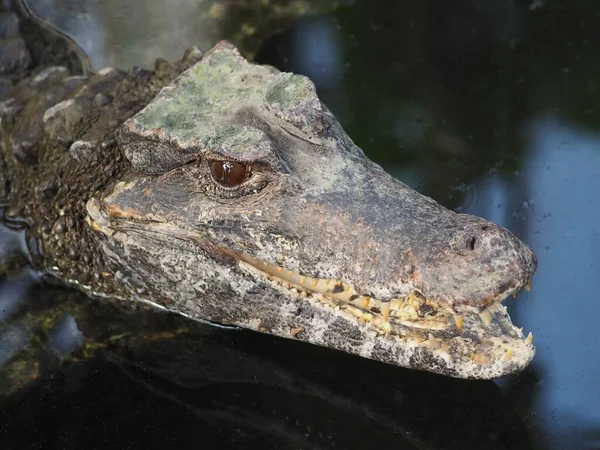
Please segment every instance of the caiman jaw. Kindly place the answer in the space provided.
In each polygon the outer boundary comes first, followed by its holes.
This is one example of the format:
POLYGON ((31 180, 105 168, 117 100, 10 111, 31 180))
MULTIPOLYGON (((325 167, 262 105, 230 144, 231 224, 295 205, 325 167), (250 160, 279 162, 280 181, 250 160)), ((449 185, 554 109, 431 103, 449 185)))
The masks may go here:
MULTIPOLYGON (((417 289, 402 298, 382 300, 359 294, 352 286, 337 279, 325 279, 308 276, 217 244, 209 244, 212 251, 223 256, 236 266, 239 272, 255 279, 254 283, 263 283, 280 292, 291 308, 303 306, 322 313, 330 322, 342 318, 351 326, 362 330, 363 342, 353 344, 353 352, 365 357, 416 369, 432 371, 463 378, 496 378, 524 369, 535 355, 531 332, 526 338, 520 329, 513 325, 503 305, 498 301, 493 303, 482 312, 457 315, 442 302, 427 298, 417 289)), ((94 230, 113 238, 138 228, 140 224, 132 217, 112 217, 101 209, 99 202, 93 200, 88 203, 88 223, 94 230)), ((158 235, 171 235, 183 240, 199 242, 205 240, 201 234, 167 223, 149 221, 142 226, 158 235)), ((270 333, 286 337, 297 337, 294 330, 270 329, 270 333)), ((239 322, 229 322, 260 331, 265 331, 252 320, 239 322)), ((314 344, 331 346, 320 341, 317 334, 307 333, 303 338, 314 344)))
MULTIPOLYGON (((382 301, 356 292, 354 288, 340 280, 316 278, 306 276, 276 265, 265 262, 248 255, 220 247, 220 250, 237 260, 241 268, 257 275, 290 292, 305 298, 312 298, 324 305, 342 310, 355 317, 363 324, 369 324, 383 334, 397 335, 404 339, 414 339, 434 350, 441 350, 451 344, 450 339, 460 338, 464 328, 465 334, 479 334, 483 329, 484 339, 488 330, 490 337, 497 333, 519 339, 524 345, 533 349, 531 332, 525 337, 522 330, 512 324, 504 306, 497 301, 478 314, 458 315, 434 300, 426 299, 420 291, 416 290, 403 297, 382 301)), ((510 362, 516 350, 507 343, 503 359, 510 362)), ((470 356, 483 365, 490 357, 476 351, 470 356)), ((530 289, 531 280, 525 287, 526 291, 530 289)))

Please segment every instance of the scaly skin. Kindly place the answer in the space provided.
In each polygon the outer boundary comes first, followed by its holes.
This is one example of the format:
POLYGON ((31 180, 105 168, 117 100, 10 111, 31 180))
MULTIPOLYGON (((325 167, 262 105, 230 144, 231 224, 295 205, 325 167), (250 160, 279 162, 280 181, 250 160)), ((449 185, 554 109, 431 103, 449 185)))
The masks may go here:
POLYGON ((112 69, 83 77, 72 77, 64 67, 39 68, 9 90, 0 106, 1 127, 0 154, 5 181, 0 185, 9 204, 6 220, 26 219, 34 266, 45 274, 96 296, 126 298, 150 303, 193 318, 236 325, 279 336, 297 339, 401 366, 465 378, 494 378, 521 370, 534 358, 534 347, 512 323, 500 301, 527 285, 538 263, 531 249, 508 231, 495 224, 473 216, 453 213, 389 176, 358 149, 318 98, 311 80, 247 62, 232 45, 223 41, 205 55, 194 49, 176 63, 160 61, 155 71, 125 73, 112 69), (235 187, 223 187, 214 166, 240 166, 246 175, 235 187))

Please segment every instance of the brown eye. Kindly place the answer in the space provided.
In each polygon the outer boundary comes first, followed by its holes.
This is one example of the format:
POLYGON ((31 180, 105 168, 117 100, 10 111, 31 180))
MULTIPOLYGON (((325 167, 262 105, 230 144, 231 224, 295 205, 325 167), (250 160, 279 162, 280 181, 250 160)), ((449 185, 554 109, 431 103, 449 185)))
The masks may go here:
POLYGON ((214 180, 224 187, 231 188, 239 186, 250 177, 251 173, 250 165, 233 161, 211 161, 210 166, 211 174, 214 180))

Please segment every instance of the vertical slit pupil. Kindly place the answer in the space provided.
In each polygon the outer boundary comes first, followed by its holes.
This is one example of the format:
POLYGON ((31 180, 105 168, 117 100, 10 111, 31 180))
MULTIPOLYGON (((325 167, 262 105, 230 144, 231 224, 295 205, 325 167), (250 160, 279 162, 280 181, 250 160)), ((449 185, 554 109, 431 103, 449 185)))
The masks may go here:
POLYGON ((249 165, 234 161, 212 161, 210 164, 211 174, 214 180, 225 187, 235 187, 241 185, 248 177, 250 171, 249 169, 249 165))

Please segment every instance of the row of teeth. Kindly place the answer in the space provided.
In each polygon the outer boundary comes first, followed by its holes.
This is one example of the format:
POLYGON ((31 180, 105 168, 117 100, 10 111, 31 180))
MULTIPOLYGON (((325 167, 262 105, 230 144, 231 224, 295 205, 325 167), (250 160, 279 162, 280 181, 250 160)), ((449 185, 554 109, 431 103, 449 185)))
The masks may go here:
MULTIPOLYGON (((335 308, 343 309, 357 317, 361 321, 370 323, 378 327, 388 334, 391 330, 390 321, 409 327, 433 330, 447 329, 451 322, 451 315, 458 330, 462 330, 464 321, 464 315, 452 314, 429 303, 422 295, 412 294, 400 299, 392 299, 388 301, 381 301, 368 296, 360 295, 350 286, 339 280, 329 279, 319 279, 301 275, 297 273, 272 264, 266 263, 247 255, 238 255, 241 263, 251 270, 258 270, 262 277, 304 296, 310 295, 317 298, 320 302, 335 308), (424 304, 430 305, 431 315, 420 316, 417 309, 424 304)), ((479 313, 479 317, 486 326, 490 326, 494 317, 489 308, 479 313)), ((429 332, 427 341, 434 350, 442 348, 442 342, 429 332)), ((508 361, 512 359, 514 352, 510 348, 504 356, 504 360, 508 361)), ((526 344, 532 345, 533 339, 531 331, 525 339, 526 344)), ((530 282, 524 288, 530 291, 530 282)))
POLYGON ((259 269, 263 277, 288 289, 294 290, 302 295, 315 297, 320 301, 331 306, 343 308, 364 321, 371 322, 389 331, 391 321, 410 327, 432 329, 444 329, 448 327, 450 314, 431 305, 426 309, 427 313, 419 315, 419 307, 427 303, 422 297, 413 294, 404 298, 381 301, 368 296, 358 294, 351 286, 345 284, 339 280, 329 279, 319 279, 301 275, 274 265, 264 263, 249 257, 245 256, 245 260, 251 268, 259 269))
MULTIPOLYGON (((263 262, 247 255, 243 255, 242 260, 253 268, 261 270, 263 277, 288 289, 292 289, 305 296, 311 295, 317 297, 322 302, 331 306, 343 308, 363 321, 370 322, 389 332, 391 328, 390 321, 409 327, 436 330, 446 329, 449 325, 452 317, 458 330, 462 330, 465 316, 457 314, 452 314, 429 303, 418 293, 408 295, 407 297, 382 301, 363 295, 359 295, 353 288, 339 280, 329 279, 320 279, 302 275, 275 265, 263 262), (428 304, 428 314, 419 314, 419 308, 428 304)), ((478 314, 485 325, 490 326, 494 317, 490 310, 486 309, 478 314)), ((435 338, 430 333, 430 341, 433 347, 437 347, 435 338)), ((527 343, 532 344, 532 335, 530 332, 526 339, 527 343)), ((530 283, 524 288, 529 291, 530 283)))

